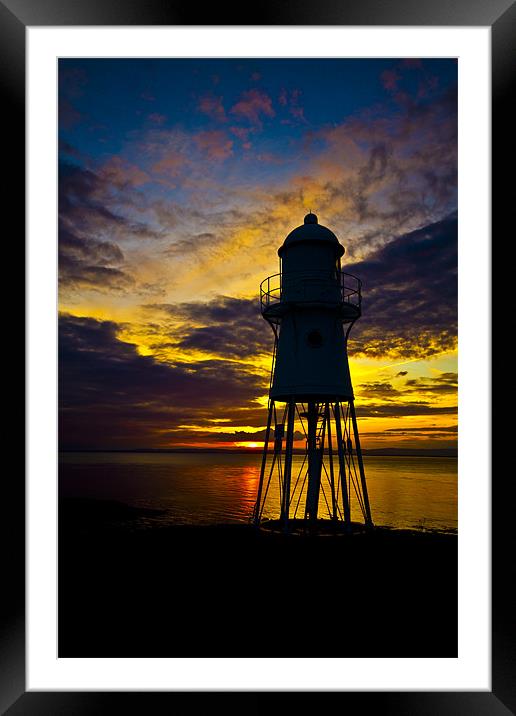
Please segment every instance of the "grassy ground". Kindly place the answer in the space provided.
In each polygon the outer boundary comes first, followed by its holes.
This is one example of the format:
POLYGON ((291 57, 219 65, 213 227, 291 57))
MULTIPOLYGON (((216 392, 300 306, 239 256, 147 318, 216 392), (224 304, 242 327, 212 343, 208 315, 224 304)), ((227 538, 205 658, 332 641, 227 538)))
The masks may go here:
POLYGON ((291 536, 257 531, 248 525, 191 526, 136 528, 138 519, 153 515, 118 503, 83 500, 67 500, 60 503, 59 532, 59 657, 453 657, 457 655, 457 536, 451 535, 377 528, 369 533, 330 537, 291 536))

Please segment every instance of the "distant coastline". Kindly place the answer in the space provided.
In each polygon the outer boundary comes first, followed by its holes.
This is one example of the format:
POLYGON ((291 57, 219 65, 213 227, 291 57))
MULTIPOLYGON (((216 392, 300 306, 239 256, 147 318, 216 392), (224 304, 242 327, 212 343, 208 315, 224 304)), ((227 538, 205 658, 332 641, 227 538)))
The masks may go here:
MULTIPOLYGON (((145 448, 123 449, 95 448, 63 448, 58 451, 61 453, 135 453, 168 454, 184 453, 191 454, 248 454, 261 455, 261 449, 237 448, 145 448)), ((378 449, 365 449, 362 451, 365 456, 403 457, 441 457, 458 458, 457 448, 426 449, 408 448, 382 448, 378 449)), ((294 450, 294 454, 304 454, 303 450, 294 450)))

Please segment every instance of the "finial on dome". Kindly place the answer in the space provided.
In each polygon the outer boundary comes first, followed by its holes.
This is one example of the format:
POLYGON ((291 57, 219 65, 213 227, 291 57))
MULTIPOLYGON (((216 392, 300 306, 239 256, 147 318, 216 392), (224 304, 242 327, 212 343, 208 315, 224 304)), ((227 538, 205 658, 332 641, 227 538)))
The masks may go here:
POLYGON ((317 216, 310 211, 304 218, 304 224, 317 224, 318 220, 317 216))

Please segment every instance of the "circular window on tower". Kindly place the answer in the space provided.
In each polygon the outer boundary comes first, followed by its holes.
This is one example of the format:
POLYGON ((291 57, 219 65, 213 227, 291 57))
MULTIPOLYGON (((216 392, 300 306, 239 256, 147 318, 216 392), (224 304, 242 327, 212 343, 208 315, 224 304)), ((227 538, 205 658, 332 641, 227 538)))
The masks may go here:
POLYGON ((307 335, 306 339, 308 345, 312 348, 318 348, 322 346, 323 342, 323 337, 320 331, 316 329, 312 329, 307 335))

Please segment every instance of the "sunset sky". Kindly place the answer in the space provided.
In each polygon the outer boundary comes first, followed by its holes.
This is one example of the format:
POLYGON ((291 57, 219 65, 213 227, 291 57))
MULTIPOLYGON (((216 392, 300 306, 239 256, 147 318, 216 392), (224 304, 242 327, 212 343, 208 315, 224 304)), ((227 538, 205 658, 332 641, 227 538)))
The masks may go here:
POLYGON ((363 316, 352 329, 349 344, 350 364, 363 447, 455 448, 457 429, 457 69, 455 59, 321 60, 157 60, 72 59, 59 61, 59 106, 60 446, 65 449, 263 446, 273 334, 259 312, 259 281, 278 270, 277 248, 310 209, 336 234, 346 250, 342 268, 363 280, 363 316))

